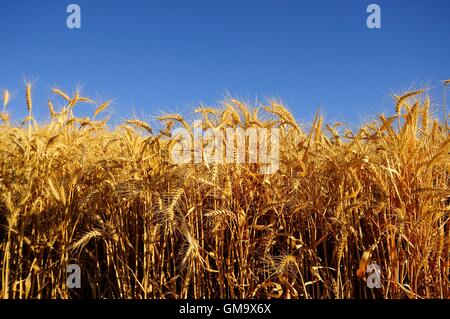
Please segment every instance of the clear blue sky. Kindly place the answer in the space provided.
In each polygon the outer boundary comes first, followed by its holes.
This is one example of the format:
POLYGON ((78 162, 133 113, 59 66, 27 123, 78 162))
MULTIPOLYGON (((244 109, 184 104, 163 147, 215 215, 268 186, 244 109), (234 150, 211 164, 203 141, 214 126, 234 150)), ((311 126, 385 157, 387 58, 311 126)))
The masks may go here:
MULTIPOLYGON (((179 112, 200 102, 214 103, 228 92, 233 95, 251 99, 273 96, 279 97, 291 108, 298 119, 310 119, 318 106, 331 119, 358 122, 364 115, 389 110, 389 93, 408 88, 409 84, 435 84, 450 77, 450 0, 371 0, 319 1, 251 0, 129 0, 125 1, 87 0, 0 0, 0 88, 16 89, 16 97, 11 104, 12 113, 21 117, 25 112, 23 93, 23 78, 35 79, 34 105, 37 118, 45 119, 47 113, 46 102, 53 84, 69 91, 82 83, 85 95, 115 98, 114 114, 127 117, 136 112, 140 115, 158 115, 160 111, 179 112), (382 29, 372 31, 366 27, 366 6, 371 3, 380 4, 382 11, 382 29), (66 5, 77 2, 81 7, 82 29, 74 30, 66 28, 66 5)), ((438 90, 435 97, 435 103, 441 103, 442 90, 438 90)), ((93 106, 85 106, 86 111, 92 112, 93 106)))

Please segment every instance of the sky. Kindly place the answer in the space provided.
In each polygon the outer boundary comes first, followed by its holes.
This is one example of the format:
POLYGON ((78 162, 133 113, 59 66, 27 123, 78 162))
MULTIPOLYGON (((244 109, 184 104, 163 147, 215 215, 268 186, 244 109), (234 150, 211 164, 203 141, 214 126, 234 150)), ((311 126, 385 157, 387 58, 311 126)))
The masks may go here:
MULTIPOLYGON (((392 112, 391 93, 424 86, 433 88, 433 102, 442 104, 442 89, 438 82, 450 78, 450 0, 345 0, 289 1, 283 0, 69 0, 0 0, 0 88, 13 90, 15 97, 11 102, 9 110, 15 118, 25 116, 24 81, 33 79, 33 99, 34 115, 41 120, 48 118, 47 99, 52 96, 50 89, 56 86, 70 92, 81 86, 83 94, 100 100, 114 98, 110 113, 115 120, 137 116, 147 119, 165 112, 186 114, 200 104, 214 105, 225 96, 230 95, 252 101, 275 97, 280 99, 291 109, 298 120, 310 120, 319 108, 329 121, 361 122, 381 112, 392 112), (81 7, 81 29, 68 29, 66 7, 73 2, 81 7), (373 2, 381 7, 381 29, 368 29, 366 7, 373 2)), ((95 106, 81 105, 75 110, 82 115, 92 114, 95 106)))

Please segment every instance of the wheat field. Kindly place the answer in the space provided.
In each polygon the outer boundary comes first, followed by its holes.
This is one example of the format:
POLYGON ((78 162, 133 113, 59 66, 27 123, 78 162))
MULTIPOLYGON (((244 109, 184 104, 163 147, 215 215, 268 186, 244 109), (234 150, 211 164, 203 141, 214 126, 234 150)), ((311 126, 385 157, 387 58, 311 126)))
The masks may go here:
POLYGON ((140 119, 132 119, 114 127, 108 126, 108 117, 99 119, 111 102, 97 103, 78 92, 71 96, 55 88, 48 104, 51 120, 41 125, 33 119, 33 87, 26 84, 24 101, 29 116, 15 125, 9 117, 10 91, 3 91, 3 109, 0 120, 0 298, 132 298, 136 299, 187 298, 450 298, 450 137, 446 119, 438 118, 426 90, 411 91, 393 97, 392 114, 382 114, 355 130, 342 123, 329 123, 318 113, 310 125, 299 123, 281 102, 269 100, 256 106, 229 97, 219 106, 197 108, 193 115, 200 117, 207 128, 239 127, 280 128, 280 168, 275 174, 260 175, 258 164, 229 164, 211 163, 173 164, 170 159, 171 149, 176 141, 172 133, 176 127, 190 128, 190 120, 174 113, 160 117, 161 129, 156 129, 140 119), (82 274, 80 290, 67 287, 67 267, 70 263, 79 265, 82 274), (374 262, 380 267, 381 288, 369 289, 367 267, 374 262), (95 110, 89 119, 75 116, 80 104, 92 104, 95 110))

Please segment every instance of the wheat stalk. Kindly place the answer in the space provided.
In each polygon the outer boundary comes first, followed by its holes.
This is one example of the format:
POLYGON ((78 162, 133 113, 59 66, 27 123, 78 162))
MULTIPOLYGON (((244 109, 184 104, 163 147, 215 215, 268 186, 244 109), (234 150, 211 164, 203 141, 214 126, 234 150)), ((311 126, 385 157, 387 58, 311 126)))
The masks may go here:
POLYGON ((134 125, 143 129, 147 131, 148 133, 153 134, 153 130, 146 122, 139 120, 135 119, 133 120, 127 120, 127 123, 134 125))
POLYGON ((10 92, 8 90, 4 90, 3 93, 3 113, 7 112, 6 111, 6 108, 9 102, 10 98, 10 92))
POLYGON ((28 82, 26 84, 26 90, 25 94, 27 109, 30 114, 31 114, 32 110, 32 101, 31 88, 31 84, 32 83, 28 82))

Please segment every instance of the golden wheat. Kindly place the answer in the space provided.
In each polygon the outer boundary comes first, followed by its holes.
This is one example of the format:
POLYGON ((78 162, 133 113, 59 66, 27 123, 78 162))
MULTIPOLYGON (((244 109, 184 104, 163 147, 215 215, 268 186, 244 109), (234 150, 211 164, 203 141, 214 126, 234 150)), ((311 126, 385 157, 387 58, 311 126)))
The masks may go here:
POLYGON ((30 114, 32 111, 32 104, 31 87, 31 83, 29 82, 27 83, 26 84, 26 94, 25 94, 27 109, 30 114))
MULTIPOLYGON (((344 123, 329 123, 318 113, 310 126, 299 123, 282 103, 269 100, 266 106, 258 106, 229 98, 216 107, 200 107, 193 112, 204 119, 204 127, 218 128, 281 128, 279 170, 269 175, 261 175, 258 163, 173 163, 170 155, 180 136, 172 132, 176 124, 193 131, 186 118, 177 113, 159 117, 162 127, 156 136, 148 123, 134 118, 115 128, 107 127, 108 117, 100 121, 92 120, 110 105, 111 100, 97 104, 92 117, 77 117, 76 102, 95 103, 77 91, 73 98, 55 87, 52 91, 66 103, 58 114, 49 98, 50 122, 24 126, 9 124, 8 97, 3 96, 4 110, 0 127, 0 298, 450 298, 450 228, 448 224, 450 209, 450 140, 445 122, 434 116, 436 110, 429 97, 419 98, 424 90, 411 91, 395 98, 391 114, 382 115, 356 129, 347 128, 344 123), (69 264, 78 264, 82 270, 82 290, 68 290, 66 269, 69 264), (367 288, 368 266, 377 263, 382 270, 381 289, 367 288), (141 129, 151 136, 143 136, 141 129)), ((32 108, 31 83, 26 83, 25 106, 31 114, 32 108)), ((26 121, 34 121, 29 113, 26 121)))

